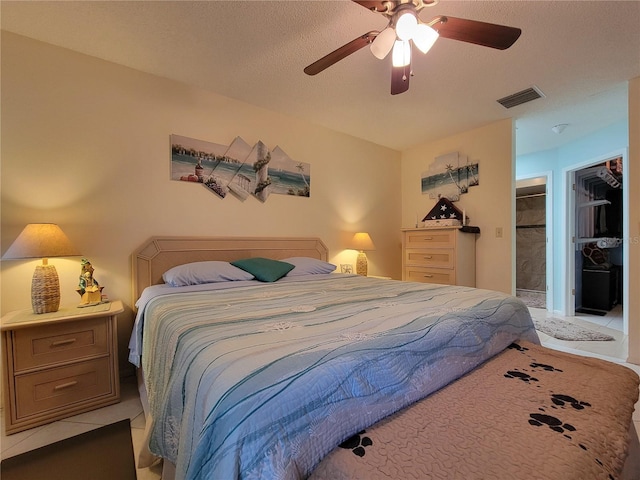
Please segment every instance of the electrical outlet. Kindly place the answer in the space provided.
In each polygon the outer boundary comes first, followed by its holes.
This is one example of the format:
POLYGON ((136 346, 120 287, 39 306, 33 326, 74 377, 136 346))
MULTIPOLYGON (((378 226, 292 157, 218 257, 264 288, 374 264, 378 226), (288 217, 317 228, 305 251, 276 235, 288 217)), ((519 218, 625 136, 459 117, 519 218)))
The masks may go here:
POLYGON ((502 238, 503 236, 503 231, 502 227, 496 227, 495 234, 496 238, 502 238))

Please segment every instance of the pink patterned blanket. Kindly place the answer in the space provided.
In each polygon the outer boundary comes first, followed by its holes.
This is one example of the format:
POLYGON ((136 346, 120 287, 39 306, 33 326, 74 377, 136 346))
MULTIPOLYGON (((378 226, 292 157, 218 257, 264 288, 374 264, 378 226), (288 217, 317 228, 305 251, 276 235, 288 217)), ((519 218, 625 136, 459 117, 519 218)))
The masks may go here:
POLYGON ((344 442, 321 462, 310 477, 315 480, 366 479, 525 479, 619 479, 629 448, 629 427, 638 394, 639 376, 626 367, 597 359, 577 356, 521 341, 448 386, 406 409, 393 415, 344 442))

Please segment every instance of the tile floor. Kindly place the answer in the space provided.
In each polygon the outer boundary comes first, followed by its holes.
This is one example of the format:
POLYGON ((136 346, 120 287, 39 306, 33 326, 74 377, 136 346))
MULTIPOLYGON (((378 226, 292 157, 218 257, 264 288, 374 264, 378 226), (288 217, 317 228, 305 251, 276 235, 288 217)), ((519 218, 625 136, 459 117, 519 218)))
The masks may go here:
MULTIPOLYGON (((4 459, 45 445, 107 425, 126 418, 130 418, 133 447, 136 454, 141 449, 143 442, 145 420, 137 388, 135 377, 127 377, 121 381, 121 401, 116 404, 78 415, 46 425, 31 429, 8 436, 4 435, 4 411, 1 416, 2 432, 0 439, 0 457, 4 459)), ((159 480, 161 476, 161 466, 155 466, 151 468, 137 469, 137 480, 159 480)))
MULTIPOLYGON (((134 377, 124 378, 121 387, 121 403, 106 407, 12 435, 0 437, 0 458, 6 458, 106 425, 125 418, 130 418, 133 444, 136 454, 142 448, 145 421, 134 377)), ((604 317, 585 315, 573 317, 556 317, 579 324, 586 327, 604 332, 614 337, 616 341, 600 342, 571 342, 558 340, 542 333, 538 334, 543 344, 551 348, 587 356, 595 356, 619 363, 623 363, 627 356, 627 338, 622 332, 622 322, 621 311, 618 307, 604 317)), ((137 479, 142 480, 160 480, 161 467, 157 465, 151 468, 139 469, 137 479)), ((636 430, 640 433, 640 400, 633 415, 636 430)), ((545 310, 531 308, 532 316, 555 316, 545 310)), ((625 364, 634 370, 640 375, 640 366, 625 364)), ((1 424, 3 433, 5 427, 1 424)))
POLYGON ((581 314, 573 317, 566 317, 553 314, 545 309, 529 308, 531 315, 535 318, 553 318, 568 321, 587 328, 614 336, 615 341, 567 341, 559 340, 543 333, 538 331, 540 339, 545 346, 556 349, 589 356, 599 357, 619 363, 624 363, 628 355, 628 344, 627 337, 623 333, 622 306, 616 306, 607 315, 603 316, 581 314))

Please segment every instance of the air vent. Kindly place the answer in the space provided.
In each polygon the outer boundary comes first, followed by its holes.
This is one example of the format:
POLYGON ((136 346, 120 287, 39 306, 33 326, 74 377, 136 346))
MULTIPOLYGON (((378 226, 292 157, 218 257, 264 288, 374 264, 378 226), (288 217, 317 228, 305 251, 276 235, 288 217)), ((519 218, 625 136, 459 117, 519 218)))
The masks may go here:
POLYGON ((531 101, 545 96, 537 87, 533 86, 534 87, 529 88, 497 100, 498 102, 506 108, 511 108, 531 101))

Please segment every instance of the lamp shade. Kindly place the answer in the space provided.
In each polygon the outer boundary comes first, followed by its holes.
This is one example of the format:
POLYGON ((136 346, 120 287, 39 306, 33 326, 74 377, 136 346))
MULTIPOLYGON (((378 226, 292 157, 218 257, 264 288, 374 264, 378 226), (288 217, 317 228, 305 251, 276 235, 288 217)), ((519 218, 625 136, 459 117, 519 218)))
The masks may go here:
POLYGON ((80 253, 72 244, 68 238, 57 224, 46 223, 42 224, 28 224, 1 258, 9 259, 43 258, 73 256, 80 255, 80 253))
POLYGON ((33 312, 37 314, 55 312, 59 309, 60 297, 59 280, 55 266, 48 264, 47 257, 59 257, 81 255, 57 224, 28 224, 4 254, 2 259, 17 259, 42 258, 42 265, 37 265, 32 280, 31 297, 33 312))
POLYGON ((427 24, 419 24, 416 28, 414 38, 413 36, 413 41, 416 46, 421 52, 426 54, 434 44, 439 37, 439 33, 427 24))
POLYGON ((379 59, 384 59, 392 49, 394 44, 396 40, 396 32, 392 27, 388 27, 380 33, 374 40, 371 44, 370 47, 371 52, 379 59))
POLYGON ((403 67, 409 65, 411 61, 411 45, 409 41, 405 41, 397 40, 394 44, 392 52, 392 63, 393 67, 403 67))
POLYGON ((375 246, 369 234, 365 232, 360 232, 355 234, 350 243, 349 248, 361 251, 366 251, 375 250, 375 246))
POLYGON ((395 28, 398 39, 402 41, 406 41, 411 40, 414 36, 415 32, 418 22, 415 13, 411 10, 406 10, 400 14, 396 21, 396 26, 395 28))

